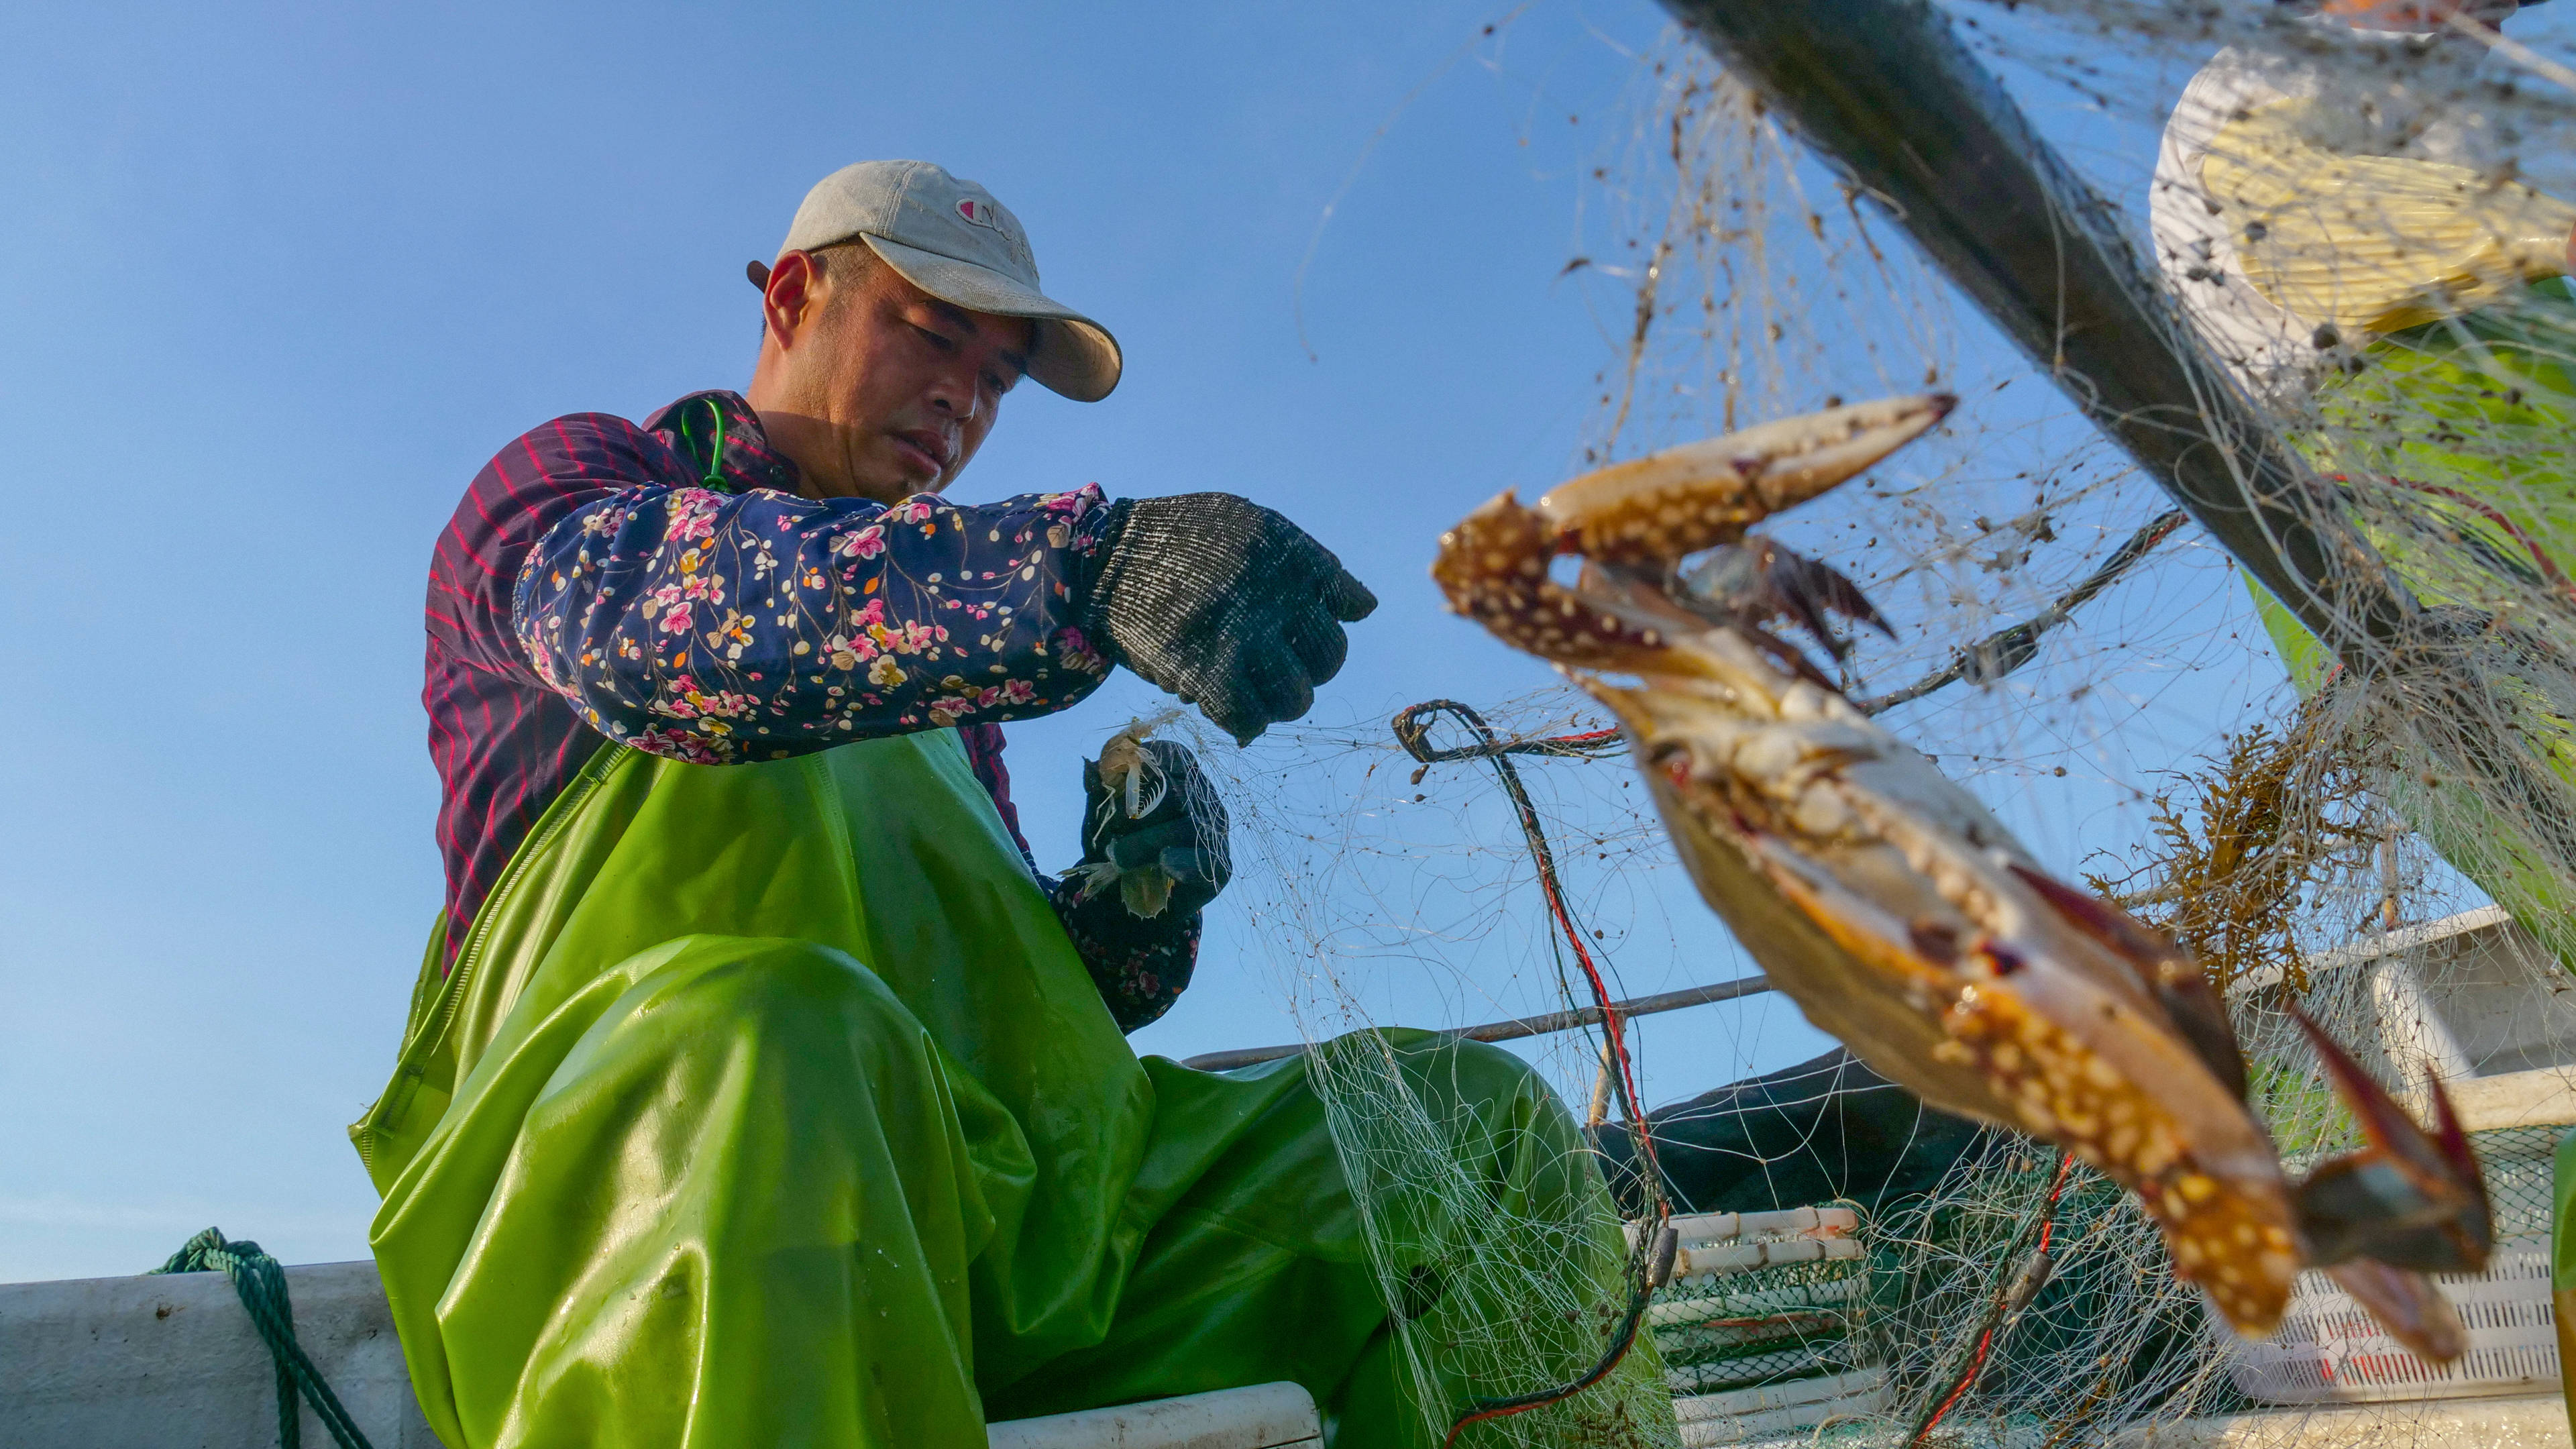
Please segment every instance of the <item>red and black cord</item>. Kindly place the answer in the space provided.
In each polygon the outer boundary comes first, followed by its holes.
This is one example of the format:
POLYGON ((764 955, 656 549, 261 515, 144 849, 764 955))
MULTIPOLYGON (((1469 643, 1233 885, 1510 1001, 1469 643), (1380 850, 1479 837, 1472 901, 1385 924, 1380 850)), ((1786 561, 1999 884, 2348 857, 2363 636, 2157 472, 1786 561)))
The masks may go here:
POLYGON ((1564 896, 1546 831, 1510 757, 1515 754, 1584 758, 1624 747, 1619 730, 1503 741, 1473 707, 1453 700, 1433 700, 1407 707, 1391 721, 1397 740, 1421 765, 1416 782, 1432 763, 1479 758, 1491 764, 1513 808, 1535 867, 1547 908, 1600 1010, 1610 1058, 1612 1086, 1628 1122, 1650 1203, 1647 1225, 1630 1248, 1630 1301, 1603 1354, 1588 1371, 1570 1381, 1525 1394, 1472 1400, 1452 1423, 1444 1440, 1445 1449, 1471 1424, 1509 1417, 1563 1401, 1599 1383, 1617 1368, 1635 1342, 1652 1295, 1671 1260, 1665 1229, 1670 1213, 1644 1111, 1639 1102, 1623 1024, 1613 995, 1564 896), (1440 750, 1429 743, 1430 722, 1440 714, 1452 717, 1476 738, 1473 745, 1440 750))
POLYGON ((2039 1218, 2037 1243, 2032 1253, 2018 1258, 2008 1255, 2005 1262, 2017 1264, 2010 1276, 1997 1286, 1968 1359, 1946 1396, 1917 1424, 1907 1441, 1907 1449, 1917 1449, 1979 1378, 1996 1334, 2009 1315, 2025 1307, 2046 1282, 2055 1214, 2072 1165, 2072 1154, 2062 1152, 2039 1218))

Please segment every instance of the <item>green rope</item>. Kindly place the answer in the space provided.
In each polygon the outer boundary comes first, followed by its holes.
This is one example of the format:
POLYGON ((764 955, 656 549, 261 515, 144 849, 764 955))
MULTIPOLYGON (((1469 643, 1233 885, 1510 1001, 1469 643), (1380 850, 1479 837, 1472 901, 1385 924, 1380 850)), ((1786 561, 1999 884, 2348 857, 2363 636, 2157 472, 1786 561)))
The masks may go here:
POLYGON ((341 1449, 372 1449, 341 1403, 298 1344, 283 1266, 252 1241, 228 1241, 219 1229, 210 1227, 195 1236, 154 1273, 225 1271, 274 1361, 281 1449, 300 1449, 299 1391, 341 1449))
POLYGON ((714 442, 704 481, 707 486, 721 488, 723 484, 722 469, 726 436, 723 410, 710 398, 705 404, 714 422, 714 442))
MULTIPOLYGON (((726 431, 723 409, 711 398, 701 400, 713 423, 714 439, 702 482, 704 486, 724 491, 731 491, 724 482, 722 470, 726 431)), ((698 446, 696 435, 688 420, 688 414, 682 413, 680 431, 683 442, 693 450, 698 446)))

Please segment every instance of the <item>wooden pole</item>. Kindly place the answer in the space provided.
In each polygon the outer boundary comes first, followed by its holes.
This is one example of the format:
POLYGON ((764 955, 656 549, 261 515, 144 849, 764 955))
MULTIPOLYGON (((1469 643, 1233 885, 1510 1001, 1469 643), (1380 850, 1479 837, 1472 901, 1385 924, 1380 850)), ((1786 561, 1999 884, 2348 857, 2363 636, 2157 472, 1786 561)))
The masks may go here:
MULTIPOLYGON (((1884 208, 1936 264, 2194 519, 2359 678, 2402 673, 2459 736, 2461 762, 2494 797, 2540 803, 2554 797, 2533 759, 2489 723, 2505 711, 2441 649, 2425 647, 2418 603, 2257 415, 2158 292, 2102 198, 2037 135, 2001 86, 1966 49, 1930 0, 1661 0, 1665 7, 1827 161, 1884 208)), ((2544 810, 2525 812, 2543 850, 2576 875, 2576 822, 2544 810)))

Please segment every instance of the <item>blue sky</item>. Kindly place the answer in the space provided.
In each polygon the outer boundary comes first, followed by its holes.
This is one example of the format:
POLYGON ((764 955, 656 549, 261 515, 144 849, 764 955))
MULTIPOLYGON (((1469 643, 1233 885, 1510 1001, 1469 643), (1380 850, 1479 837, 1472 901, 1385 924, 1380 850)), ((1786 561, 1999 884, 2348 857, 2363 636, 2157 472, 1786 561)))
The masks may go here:
MULTIPOLYGON (((300 1261, 360 1256, 373 1197, 341 1133, 383 1081, 440 885, 419 694, 421 583, 431 540, 479 463, 520 430, 571 410, 642 414, 686 390, 747 382, 758 323, 742 262, 770 254, 805 186, 850 159, 921 155, 990 186, 1029 226, 1051 290, 1117 329, 1131 365, 1113 400, 1086 408, 1025 388, 956 493, 970 499, 1098 481, 1114 495, 1232 490, 1281 508, 1325 540, 1386 599, 1317 714, 1359 728, 1413 699, 1517 695, 1547 676, 1441 612, 1423 571, 1440 528, 1501 487, 1543 488, 1577 460, 1617 317, 1560 272, 1577 247, 1579 189, 1663 20, 1648 3, 1426 0, 1401 6, 58 6, 17 16, 0 135, 0 397, 15 476, 0 552, 15 705, 0 720, 0 1280, 141 1271, 209 1222, 300 1261)), ((1072 857, 1077 757, 1152 698, 1128 680, 1072 716, 1013 728, 1013 771, 1042 861, 1072 857)), ((1139 1045, 1175 1054, 1284 1039, 1279 983, 1237 963, 1248 927, 1220 904, 1200 987, 1139 1045)), ((1823 1041, 1775 999, 1691 1014, 1648 1095, 1661 1099, 1814 1053, 1823 1041)), ((1622 979, 1645 991, 1737 974, 1723 938, 1690 906, 1622 979)), ((1390 979, 1387 1009, 1421 1026, 1482 1018, 1477 991, 1390 979)), ((2008 808, 2061 826, 2037 844, 2071 865, 2090 817, 2038 802, 2008 808)), ((2186 740, 2219 710, 2198 698, 2171 705, 2186 740)), ((1533 899, 1493 902, 1524 934, 1533 899)), ((1624 899, 1608 866, 1586 899, 1624 899)))
MULTIPOLYGON (((1498 487, 1550 482, 1574 453, 1601 341, 1577 291, 1551 284, 1568 255, 1585 115, 1628 83, 1622 52, 1661 29, 1644 3, 1545 6, 1489 40, 1506 7, 1480 1, 1389 6, 53 6, 19 13, 0 118, 0 380, 17 483, 0 545, 17 703, 0 721, 0 1102, 0 1280, 139 1271, 210 1221, 299 1261, 360 1255, 371 1194, 340 1131, 383 1081, 440 884, 418 693, 422 580, 430 541, 477 465, 515 433, 570 410, 642 413, 689 389, 746 382, 758 326, 743 261, 769 255, 805 187, 849 159, 922 155, 992 187, 1030 226, 1050 288, 1112 324, 1132 362, 1116 398, 1093 408, 1025 390, 958 491, 969 498, 1099 481, 1113 493, 1240 491, 1302 519, 1389 598, 1326 707, 1355 718, 1431 692, 1490 698, 1500 669, 1524 689, 1540 677, 1437 612, 1422 571, 1439 528, 1498 487), (1305 277, 1301 347, 1293 286, 1324 208, 1349 183, 1305 277)), ((1070 858, 1076 756, 1145 700, 1133 690, 1014 743, 1024 809, 1043 856, 1070 858)), ((1252 990, 1173 1020, 1160 1049, 1189 1052, 1280 1035, 1252 990)))

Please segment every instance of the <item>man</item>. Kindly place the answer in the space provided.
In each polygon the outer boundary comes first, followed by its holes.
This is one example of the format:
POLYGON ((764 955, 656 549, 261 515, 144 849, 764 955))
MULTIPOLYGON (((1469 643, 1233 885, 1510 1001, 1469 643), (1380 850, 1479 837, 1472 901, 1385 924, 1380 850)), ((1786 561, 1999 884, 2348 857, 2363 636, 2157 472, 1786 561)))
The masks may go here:
MULTIPOLYGON (((392 1083, 351 1134, 386 1200, 371 1235, 423 1410, 449 1445, 981 1445, 984 1421, 1287 1378, 1309 1386, 1350 1444, 1418 1444, 1474 1389, 1473 1366, 1398 1340, 1377 1283, 1387 1262, 1437 1284, 1442 1223, 1367 1233, 1301 1061, 1217 1077, 1133 1056, 1120 1033, 1162 1012, 1191 975, 1199 910, 1224 883, 1222 816, 1173 804, 1133 821, 1093 782, 1086 859, 1166 870, 1176 889, 1155 914, 1038 878, 1010 807, 997 722, 1069 707, 1124 664, 1245 741, 1306 710, 1375 600, 1323 547, 1276 513, 1224 494, 1109 502, 1094 488, 967 506, 942 500, 1022 376, 1076 401, 1106 397, 1122 362, 1108 331, 1042 294, 1025 232, 986 191, 923 162, 871 162, 836 171, 809 194, 760 285, 765 329, 749 393, 693 393, 639 426, 595 414, 558 419, 510 444, 473 482, 432 563, 427 688, 450 886, 392 1083)), ((1554 1099, 1509 1056, 1390 1032, 1379 1054, 1492 1183, 1480 1210, 1572 1226, 1561 1271, 1574 1293, 1615 1297, 1618 1252, 1599 1179, 1554 1099)), ((1160 747, 1170 802, 1208 798, 1185 751, 1160 747)), ((1512 1308, 1431 1290, 1420 1312, 1505 1313, 1512 1308)))

